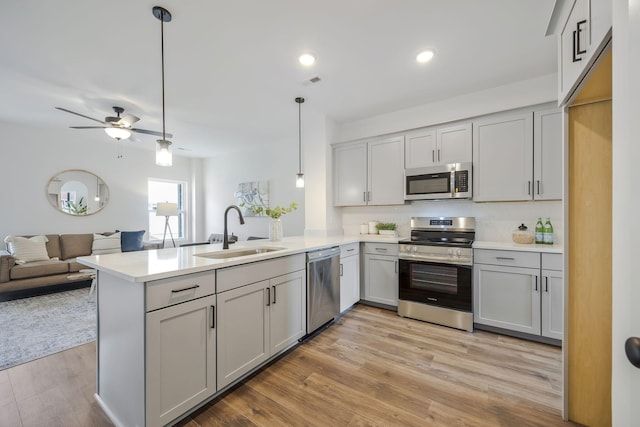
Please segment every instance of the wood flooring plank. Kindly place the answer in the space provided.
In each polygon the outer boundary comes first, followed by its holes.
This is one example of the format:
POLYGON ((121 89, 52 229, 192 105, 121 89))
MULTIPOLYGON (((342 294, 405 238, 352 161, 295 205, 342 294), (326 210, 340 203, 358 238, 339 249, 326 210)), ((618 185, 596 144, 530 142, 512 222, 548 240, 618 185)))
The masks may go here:
POLYGON ((7 401, 0 405, 0 426, 13 427, 22 427, 23 425, 21 421, 19 411, 16 403, 13 399, 7 401))

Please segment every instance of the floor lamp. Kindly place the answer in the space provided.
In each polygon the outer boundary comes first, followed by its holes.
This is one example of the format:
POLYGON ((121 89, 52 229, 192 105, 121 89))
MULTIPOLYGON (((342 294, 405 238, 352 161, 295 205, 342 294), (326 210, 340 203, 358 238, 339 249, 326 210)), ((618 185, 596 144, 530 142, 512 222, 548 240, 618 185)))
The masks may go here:
POLYGON ((171 203, 168 202, 164 203, 157 203, 156 216, 165 216, 165 225, 162 246, 164 249, 167 230, 168 229, 174 248, 175 246, 175 242, 171 230, 169 223, 169 218, 172 216, 178 216, 179 214, 178 207, 177 203, 171 203))

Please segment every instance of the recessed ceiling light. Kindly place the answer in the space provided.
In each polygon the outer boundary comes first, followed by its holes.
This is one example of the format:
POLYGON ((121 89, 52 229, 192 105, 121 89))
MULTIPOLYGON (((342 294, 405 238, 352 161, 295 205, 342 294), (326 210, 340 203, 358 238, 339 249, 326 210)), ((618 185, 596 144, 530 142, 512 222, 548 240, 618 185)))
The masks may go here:
POLYGON ((310 66, 314 64, 316 60, 315 56, 310 53, 304 53, 299 57, 299 61, 302 65, 306 66, 310 66))
POLYGON ((416 61, 419 63, 426 63, 430 61, 433 57, 435 53, 431 50, 426 50, 421 52, 416 56, 416 61))

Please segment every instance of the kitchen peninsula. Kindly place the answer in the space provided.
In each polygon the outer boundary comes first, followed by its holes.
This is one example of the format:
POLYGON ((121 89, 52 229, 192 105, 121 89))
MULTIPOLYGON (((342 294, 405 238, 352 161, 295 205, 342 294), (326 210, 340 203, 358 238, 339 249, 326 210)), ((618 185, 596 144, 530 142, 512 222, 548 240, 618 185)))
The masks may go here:
POLYGON ((169 424, 203 404, 296 343, 305 335, 306 309, 306 251, 364 241, 397 242, 398 238, 337 236, 322 238, 287 238, 278 242, 262 240, 234 244, 230 250, 221 251, 221 244, 193 246, 146 251, 142 253, 126 253, 81 257, 78 261, 97 270, 98 289, 97 380, 96 399, 114 423, 119 426, 156 426, 169 424))

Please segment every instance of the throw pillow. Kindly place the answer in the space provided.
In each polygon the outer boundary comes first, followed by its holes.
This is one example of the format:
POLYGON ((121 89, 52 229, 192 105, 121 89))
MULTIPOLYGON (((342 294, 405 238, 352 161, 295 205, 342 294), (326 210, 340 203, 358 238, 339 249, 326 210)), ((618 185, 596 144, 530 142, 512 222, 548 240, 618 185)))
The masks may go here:
POLYGON ((115 253, 121 253, 121 237, 120 233, 115 233, 107 236, 100 234, 94 234, 93 236, 94 238, 92 246, 92 255, 97 255, 115 253))
POLYGON ((138 251, 143 250, 143 237, 146 230, 142 230, 138 231, 121 231, 121 248, 122 252, 138 251))
POLYGON ((23 264, 27 262, 49 260, 46 244, 48 240, 46 236, 40 235, 29 238, 14 236, 7 236, 4 240, 7 245, 9 251, 16 260, 15 262, 19 264, 23 264))

